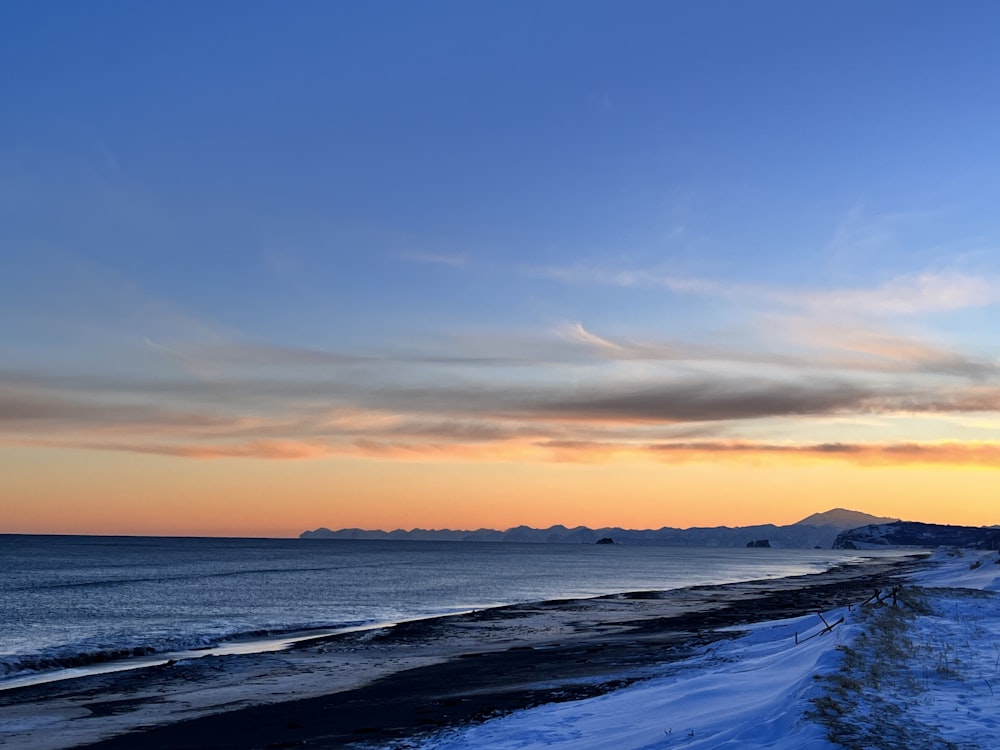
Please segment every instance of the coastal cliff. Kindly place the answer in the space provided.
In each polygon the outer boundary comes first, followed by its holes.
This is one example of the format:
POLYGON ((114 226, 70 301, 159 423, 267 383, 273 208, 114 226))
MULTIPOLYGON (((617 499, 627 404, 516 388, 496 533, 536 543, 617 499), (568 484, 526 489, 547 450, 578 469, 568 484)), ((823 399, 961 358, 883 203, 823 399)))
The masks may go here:
POLYGON ((844 531, 838 535, 833 544, 833 549, 871 549, 906 546, 919 547, 929 547, 950 546, 989 550, 1000 550, 1000 527, 971 527, 897 521, 892 523, 882 524, 870 524, 862 527, 844 531))

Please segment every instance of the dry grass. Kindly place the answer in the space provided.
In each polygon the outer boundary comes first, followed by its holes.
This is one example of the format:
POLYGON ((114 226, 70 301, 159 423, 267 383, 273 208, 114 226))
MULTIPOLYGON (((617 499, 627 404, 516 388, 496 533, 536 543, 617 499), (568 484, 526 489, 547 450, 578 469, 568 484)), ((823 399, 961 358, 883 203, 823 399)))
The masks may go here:
MULTIPOLYGON (((857 616, 862 631, 851 644, 838 647, 842 655, 840 671, 818 678, 824 689, 823 694, 813 700, 808 716, 826 728, 829 740, 851 750, 888 750, 930 748, 937 750, 958 750, 958 746, 946 741, 932 728, 911 721, 905 709, 909 704, 920 700, 927 687, 926 682, 916 677, 912 668, 914 659, 923 659, 924 644, 915 644, 908 630, 915 618, 929 613, 927 599, 918 588, 900 589, 897 606, 875 604, 863 608, 857 616)), ((943 650, 936 662, 941 669, 950 670, 952 655, 943 650)))

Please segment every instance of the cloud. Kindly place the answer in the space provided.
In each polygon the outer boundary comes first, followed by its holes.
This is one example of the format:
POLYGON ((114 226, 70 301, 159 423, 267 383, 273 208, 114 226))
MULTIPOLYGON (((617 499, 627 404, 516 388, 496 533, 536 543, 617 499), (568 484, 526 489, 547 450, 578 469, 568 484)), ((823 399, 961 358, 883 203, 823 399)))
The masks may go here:
POLYGON ((97 450, 207 460, 226 458, 250 458, 270 460, 295 460, 321 458, 342 452, 320 444, 286 440, 262 440, 235 442, 203 443, 177 443, 146 441, 117 442, 104 440, 62 439, 28 439, 17 441, 0 438, 0 445, 15 445, 63 449, 97 450))
POLYGON ((578 322, 573 324, 562 327, 559 333, 564 339, 587 346, 616 357, 625 352, 626 348, 594 334, 584 328, 582 324, 578 322))
POLYGON ((182 363, 191 370, 205 372, 207 368, 216 368, 220 366, 300 367, 333 367, 367 362, 380 361, 379 357, 342 353, 333 351, 251 342, 225 340, 212 343, 166 345, 146 338, 144 342, 147 346, 182 363))
POLYGON ((360 457, 383 460, 461 462, 527 461, 593 464, 617 461, 652 460, 670 463, 717 463, 733 461, 760 464, 833 461, 867 467, 914 466, 962 466, 995 469, 1000 465, 1000 443, 959 441, 862 443, 779 443, 733 440, 713 440, 648 442, 577 439, 529 439, 515 438, 469 444, 444 441, 361 437, 349 441, 297 440, 238 440, 210 442, 117 441, 86 439, 13 439, 0 437, 0 445, 111 451, 197 460, 247 459, 272 460, 308 460, 333 457, 360 457))
POLYGON ((6 386, 0 382, 0 426, 8 430, 31 429, 59 429, 81 427, 97 429, 113 426, 124 427, 131 425, 151 428, 155 426, 199 429, 227 424, 231 421, 202 411, 184 411, 166 408, 146 403, 123 403, 112 400, 96 401, 62 396, 39 390, 6 386))
POLYGON ((865 465, 895 465, 928 464, 971 465, 994 467, 1000 465, 1000 444, 979 442, 967 443, 946 441, 934 443, 909 443, 863 444, 829 443, 798 445, 788 445, 761 443, 714 443, 710 442, 692 443, 667 443, 649 446, 649 450, 663 454, 676 454, 690 460, 695 456, 708 456, 721 454, 740 455, 749 457, 786 456, 826 460, 835 459, 865 465))
POLYGON ((968 356, 928 341, 873 326, 847 325, 821 320, 776 316, 769 319, 771 330, 782 334, 792 343, 808 347, 817 354, 799 357, 799 367, 876 372, 903 372, 950 375, 978 379, 999 373, 996 362, 980 357, 968 356))
POLYGON ((803 374, 815 371, 834 372, 941 374, 976 379, 998 374, 1000 369, 995 361, 962 354, 920 339, 877 328, 834 324, 816 320, 786 316, 768 316, 766 325, 774 341, 779 334, 789 343, 806 349, 798 354, 664 341, 642 341, 615 339, 592 332, 580 323, 562 325, 555 330, 560 339, 584 349, 594 360, 693 363, 729 363, 750 372, 754 366, 785 369, 789 372, 803 374))
POLYGON ((270 370, 286 380, 291 370, 296 377, 316 377, 321 371, 327 380, 331 373, 351 371, 360 372, 365 366, 367 373, 384 372, 397 365, 415 368, 422 366, 462 366, 471 367, 544 365, 579 358, 579 351, 536 333, 495 335, 481 334, 462 336, 431 337, 410 344, 410 350, 367 354, 361 354, 247 341, 226 341, 192 344, 177 343, 169 345, 146 339, 145 345, 209 381, 238 367, 242 373, 259 376, 262 371, 270 370))
POLYGON ((795 460, 847 462, 865 466, 935 465, 976 466, 995 469, 1000 463, 1000 443, 984 442, 866 443, 839 443, 785 444, 745 441, 719 441, 667 442, 644 444, 585 441, 546 441, 538 444, 540 448, 551 450, 563 461, 592 462, 595 455, 630 455, 634 457, 652 456, 662 461, 674 463, 738 460, 760 463, 795 460))
POLYGON ((569 398, 556 398, 531 404, 529 410, 546 417, 557 418, 669 423, 751 419, 769 417, 828 414, 844 411, 868 410, 873 393, 855 385, 841 382, 823 382, 807 385, 779 382, 748 382, 744 379, 719 379, 715 381, 695 380, 629 387, 601 388, 569 398))
MULTIPOLYGON (((835 380, 806 383, 718 378, 669 382, 636 387, 621 383, 590 387, 568 395, 555 386, 495 390, 474 386, 359 392, 346 407, 273 391, 265 400, 269 408, 256 411, 244 394, 198 412, 170 400, 160 403, 148 391, 146 403, 121 403, 137 394, 108 390, 91 378, 74 394, 67 379, 59 380, 59 388, 3 383, 0 389, 0 444, 119 451, 192 459, 236 459, 299 460, 338 456, 359 456, 387 460, 600 462, 632 459, 671 461, 845 461, 864 466, 922 464, 1000 466, 1000 446, 991 442, 878 440, 869 442, 749 440, 725 435, 743 425, 779 419, 817 433, 810 425, 817 416, 879 414, 907 417, 1000 412, 1000 387, 992 385, 922 391, 873 389, 835 380)), ((225 391, 242 388, 241 383, 210 385, 225 391)))
POLYGON ((696 277, 679 277, 650 269, 628 268, 614 268, 577 264, 572 266, 527 269, 528 275, 576 285, 597 285, 627 288, 658 288, 679 295, 698 295, 768 309, 794 309, 813 314, 839 313, 854 316, 914 315, 991 306, 1000 303, 1000 279, 947 271, 900 275, 872 287, 823 288, 804 289, 743 283, 735 283, 696 277))
POLYGON ((328 447, 299 441, 286 440, 280 441, 275 440, 267 441, 259 440, 236 443, 172 445, 163 444, 107 445, 104 449, 201 459, 238 458, 252 458, 274 460, 295 460, 319 458, 331 455, 331 451, 328 447))
POLYGON ((800 292, 778 292, 776 296, 794 306, 799 306, 818 312, 837 312, 853 315, 914 315, 991 306, 1000 302, 1000 281, 957 273, 926 273, 895 277, 876 287, 866 288, 800 292))
MULTIPOLYGON (((901 441, 902 424, 935 422, 943 440, 970 435, 944 420, 951 415, 1000 413, 1000 389, 995 362, 966 355, 848 314, 852 310, 874 315, 949 310, 964 304, 992 304, 994 290, 988 283, 962 276, 922 274, 866 290, 787 293, 681 280, 669 281, 675 291, 700 294, 743 293, 743 299, 766 300, 778 310, 753 317, 766 334, 759 341, 729 337, 727 346, 662 338, 635 340, 574 321, 546 331, 470 332, 407 341, 405 348, 373 347, 371 352, 329 351, 225 337, 217 329, 178 341, 147 337, 145 348, 161 362, 182 363, 140 373, 72 375, 69 371, 0 371, 0 440, 9 445, 60 445, 101 450, 124 450, 189 458, 313 458, 331 455, 357 455, 408 460, 424 456, 444 460, 608 460, 633 455, 718 460, 787 456, 874 463, 889 461, 987 462, 993 448, 964 444, 951 450, 901 441), (876 415, 892 417, 892 443, 882 424, 854 425, 850 444, 824 440, 848 434, 829 420, 876 415)), ((622 285, 657 283, 652 275, 616 279, 622 285)))
POLYGON ((900 404, 901 410, 924 411, 934 413, 956 413, 995 412, 1000 411, 1000 387, 991 384, 958 389, 954 388, 945 390, 930 397, 914 397, 900 404))
POLYGON ((630 288, 661 288, 679 294, 723 294, 732 287, 707 279, 677 276, 648 269, 615 268, 585 264, 575 264, 570 266, 538 267, 526 267, 522 269, 524 274, 531 277, 556 281, 576 285, 597 285, 630 288))
POLYGON ((427 430, 429 425, 447 425, 445 432, 489 434, 518 432, 510 426, 530 424, 656 425, 865 414, 936 414, 1000 411, 1000 385, 989 382, 962 384, 902 380, 864 381, 855 377, 797 377, 744 374, 747 368, 716 368, 685 375, 669 370, 628 378, 599 370, 587 378, 571 365, 518 383, 509 379, 444 377, 432 367, 424 385, 410 385, 412 373, 389 373, 384 380, 372 379, 366 371, 335 377, 284 380, 235 377, 206 381, 198 379, 149 380, 0 373, 0 423, 8 430, 51 432, 62 429, 183 430, 258 437, 286 432, 288 436, 391 430, 427 430), (570 387, 563 378, 573 372, 581 381, 570 387))

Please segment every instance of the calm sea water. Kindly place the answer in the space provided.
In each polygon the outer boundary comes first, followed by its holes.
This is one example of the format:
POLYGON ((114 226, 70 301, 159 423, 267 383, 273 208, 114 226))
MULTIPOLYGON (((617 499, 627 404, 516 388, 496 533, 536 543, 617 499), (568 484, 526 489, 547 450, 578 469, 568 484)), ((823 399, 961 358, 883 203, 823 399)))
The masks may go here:
POLYGON ((858 553, 824 550, 729 549, 490 543, 373 541, 0 536, 0 685, 20 676, 147 654, 158 654, 248 639, 260 642, 299 632, 364 626, 519 602, 587 596, 638 590, 656 590, 818 572, 858 557, 858 553))

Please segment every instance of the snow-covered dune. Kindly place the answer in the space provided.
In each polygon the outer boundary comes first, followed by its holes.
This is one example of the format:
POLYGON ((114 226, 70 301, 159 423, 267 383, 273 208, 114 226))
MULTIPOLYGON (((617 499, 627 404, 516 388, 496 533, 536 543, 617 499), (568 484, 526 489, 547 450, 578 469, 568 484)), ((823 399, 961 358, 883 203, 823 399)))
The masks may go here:
POLYGON ((423 746, 428 750, 571 748, 575 750, 644 750, 649 748, 815 750, 839 748, 988 747, 1000 742, 1000 595, 1000 562, 996 552, 938 551, 923 570, 903 585, 894 608, 892 598, 822 614, 828 624, 844 618, 844 622, 826 633, 819 614, 762 624, 746 630, 741 638, 712 645, 697 656, 621 691, 586 700, 541 706, 436 737, 423 746))

